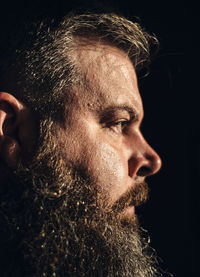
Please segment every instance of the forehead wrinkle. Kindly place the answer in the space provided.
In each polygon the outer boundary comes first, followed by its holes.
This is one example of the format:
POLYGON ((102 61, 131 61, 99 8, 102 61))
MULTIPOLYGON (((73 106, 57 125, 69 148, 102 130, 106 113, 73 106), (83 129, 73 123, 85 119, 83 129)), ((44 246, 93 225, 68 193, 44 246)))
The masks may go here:
POLYGON ((99 43, 93 45, 86 45, 79 47, 78 52, 78 57, 82 75, 83 79, 82 96, 84 93, 84 99, 87 99, 87 103, 92 102, 92 105, 88 106, 89 110, 100 109, 108 102, 113 104, 118 102, 118 104, 122 104, 126 102, 134 106, 137 105, 137 110, 141 109, 142 105, 138 96, 134 96, 139 94, 137 86, 137 77, 133 66, 130 60, 126 54, 121 50, 112 46, 108 45, 103 45, 99 43), (127 90, 127 83, 129 83, 129 93, 127 90), (117 94, 113 94, 113 90, 115 90, 117 94), (124 80, 122 83, 119 79, 124 80), (124 99, 125 96, 126 101, 124 99))
MULTIPOLYGON (((119 69, 126 67, 127 64, 123 61, 120 65, 119 62, 122 58, 122 55, 128 62, 129 60, 131 65, 132 65, 126 53, 125 53, 121 50, 113 46, 107 45, 100 43, 97 42, 96 44, 80 46, 78 52, 78 57, 80 66, 84 74, 88 80, 92 80, 91 79, 90 77, 94 77, 94 76, 98 77, 99 74, 95 74, 100 71, 100 73, 112 75, 115 74, 115 67, 117 72, 119 74, 119 69), (112 69, 111 67, 112 64, 112 69)), ((121 70, 121 72, 126 72, 123 70, 121 70)))
MULTIPOLYGON (((98 93, 98 95, 103 94, 107 98, 112 95, 113 85, 115 90, 122 91, 127 88, 123 87, 128 81, 130 84, 129 74, 126 68, 127 65, 121 60, 119 64, 119 60, 111 54, 104 54, 96 56, 98 58, 89 58, 87 62, 87 66, 83 66, 84 84, 88 92, 94 94, 98 93), (124 78, 126 82, 118 82, 118 80, 124 78)), ((131 84, 132 89, 134 90, 133 84, 131 84)), ((133 72, 134 74, 134 69, 133 72)))

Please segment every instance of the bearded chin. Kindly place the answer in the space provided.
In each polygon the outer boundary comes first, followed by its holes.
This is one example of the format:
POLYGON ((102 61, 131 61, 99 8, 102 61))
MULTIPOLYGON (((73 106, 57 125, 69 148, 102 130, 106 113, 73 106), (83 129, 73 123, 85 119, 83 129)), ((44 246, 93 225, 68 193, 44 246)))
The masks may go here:
MULTIPOLYGON (((50 277, 57 276, 61 277, 72 276, 118 276, 123 277, 128 276, 143 277, 160 276, 155 265, 155 260, 149 246, 140 236, 140 230, 138 226, 136 217, 131 220, 120 220, 118 208, 108 212, 102 209, 98 202, 99 194, 91 180, 83 179, 78 171, 68 165, 63 159, 60 149, 54 144, 54 140, 49 138, 41 146, 32 162, 26 167, 21 165, 11 176, 4 201, 4 211, 6 210, 3 222, 5 227, 1 235, 1 246, 5 238, 10 248, 7 251, 7 258, 9 262, 9 268, 3 270, 14 271, 14 275, 8 273, 2 276, 30 276, 39 277, 46 276, 50 277)), ((116 206, 122 208, 130 194, 124 197, 116 206)))

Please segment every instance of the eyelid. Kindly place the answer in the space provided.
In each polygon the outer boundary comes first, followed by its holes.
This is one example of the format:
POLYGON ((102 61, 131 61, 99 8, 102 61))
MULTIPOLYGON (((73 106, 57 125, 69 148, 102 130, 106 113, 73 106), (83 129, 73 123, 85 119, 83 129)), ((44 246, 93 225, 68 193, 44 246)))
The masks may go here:
POLYGON ((132 122, 132 120, 130 119, 121 118, 121 119, 114 120, 109 122, 106 122, 104 126, 103 127, 103 128, 107 128, 111 130, 115 133, 117 134, 122 133, 120 134, 126 133, 126 130, 128 127, 132 122))
POLYGON ((102 113, 101 114, 100 119, 101 117, 100 123, 110 122, 114 122, 116 120, 121 117, 122 119, 125 118, 125 120, 136 121, 138 121, 138 114, 131 108, 127 106, 121 106, 117 107, 111 107, 107 109, 102 113), (129 119, 126 119, 125 113, 127 114, 127 118, 129 115, 129 119), (123 112, 124 114, 124 115, 122 114, 123 112))
POLYGON ((127 121, 127 123, 131 121, 130 117, 129 119, 124 117, 120 117, 122 118, 111 119, 109 122, 109 119, 106 123, 107 125, 111 124, 115 125, 114 124, 122 123, 126 123, 127 121))

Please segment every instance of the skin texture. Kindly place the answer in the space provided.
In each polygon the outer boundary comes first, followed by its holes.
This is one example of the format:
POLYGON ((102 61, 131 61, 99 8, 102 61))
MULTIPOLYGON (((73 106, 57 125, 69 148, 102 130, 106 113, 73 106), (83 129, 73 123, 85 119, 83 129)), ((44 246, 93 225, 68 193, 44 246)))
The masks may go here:
MULTIPOLYGON (((151 148, 144 138, 140 130, 140 125, 144 115, 141 97, 138 89, 136 73, 129 59, 121 50, 107 45, 99 44, 80 48, 79 53, 79 59, 83 76, 86 83, 85 87, 74 88, 74 99, 71 106, 70 118, 66 120, 65 128, 60 130, 63 147, 63 153, 69 162, 76 166, 81 167, 83 172, 95 181, 102 194, 101 197, 105 206, 111 206, 124 194, 139 184, 144 182, 146 177, 155 173, 161 168, 161 160, 157 153, 151 148)), ((132 213, 134 208, 127 210, 127 214, 132 213)))
POLYGON ((134 207, 146 201, 148 193, 147 185, 145 181, 146 177, 155 173, 160 169, 161 161, 159 157, 143 138, 140 128, 144 113, 141 99, 138 88, 136 73, 129 59, 122 51, 108 45, 98 44, 82 47, 78 51, 79 69, 82 75, 82 80, 79 86, 72 88, 70 103, 66 108, 64 125, 59 123, 45 121, 40 123, 39 147, 30 161, 26 162, 27 145, 33 150, 35 141, 34 120, 28 108, 8 93, 0 94, 1 107, 0 112, 0 146, 7 145, 3 152, 1 147, 1 158, 6 166, 6 180, 2 187, 2 210, 7 212, 0 219, 4 227, 0 232, 0 243, 5 265, 2 272, 6 272, 5 276, 28 276, 105 276, 109 277, 116 276, 154 277, 158 275, 156 259, 147 243, 141 238, 137 218, 134 214, 134 207))

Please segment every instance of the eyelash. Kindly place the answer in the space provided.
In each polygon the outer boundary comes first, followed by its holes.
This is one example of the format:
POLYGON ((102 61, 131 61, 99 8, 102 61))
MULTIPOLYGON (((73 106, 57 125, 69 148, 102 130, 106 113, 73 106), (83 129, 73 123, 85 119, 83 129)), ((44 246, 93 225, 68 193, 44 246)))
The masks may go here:
POLYGON ((130 124, 131 120, 126 120, 124 119, 122 120, 123 119, 112 122, 107 123, 107 126, 106 127, 111 129, 113 132, 122 133, 123 133, 124 130, 127 126, 128 125, 130 124), (116 131, 117 130, 113 130, 113 128, 117 128, 120 127, 120 129, 116 131))

